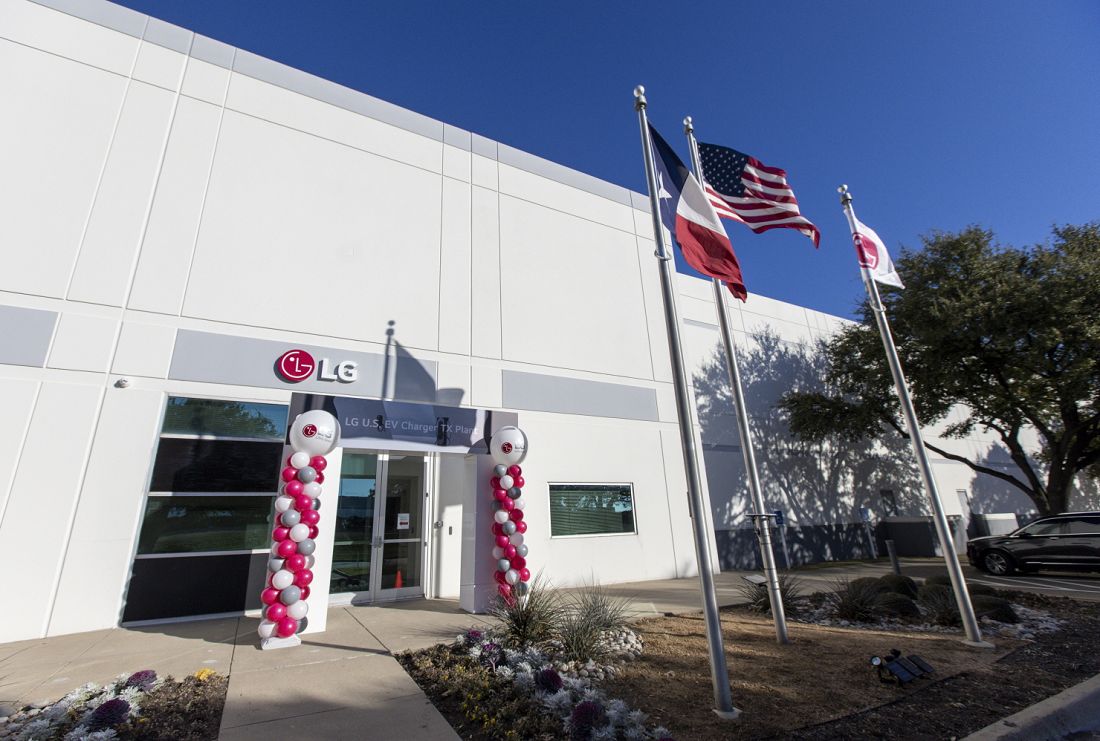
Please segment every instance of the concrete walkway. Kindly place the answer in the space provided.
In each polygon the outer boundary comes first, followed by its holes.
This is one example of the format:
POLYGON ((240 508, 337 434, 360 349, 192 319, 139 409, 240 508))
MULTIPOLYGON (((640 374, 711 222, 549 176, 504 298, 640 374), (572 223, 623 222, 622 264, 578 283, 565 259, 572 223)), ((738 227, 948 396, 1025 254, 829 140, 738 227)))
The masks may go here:
MULTIPOLYGON (((121 674, 149 668, 179 678, 206 667, 231 677, 219 738, 223 741, 309 740, 338 738, 430 740, 459 738, 394 658, 395 653, 451 640, 468 626, 488 623, 486 618, 461 612, 455 600, 414 600, 387 604, 329 608, 327 631, 304 636, 301 647, 260 651, 255 618, 228 618, 98 631, 0 645, 0 703, 20 706, 40 700, 53 701, 86 682, 105 684, 121 674)), ((612 589, 630 596, 630 607, 640 616, 701 610, 698 578, 615 584, 612 589)), ((888 562, 863 562, 797 570, 806 591, 827 590, 839 578, 881 575, 890 571, 888 562)), ((741 572, 725 572, 716 576, 718 603, 723 606, 743 602, 741 572)), ((937 559, 902 559, 903 572, 917 579, 946 570, 937 559)), ((1033 586, 1027 577, 1016 588, 1050 593, 1046 578, 1033 586)), ((1071 597, 1098 599, 1096 592, 1077 593, 1075 586, 1071 597)), ((1091 587, 1090 579, 1073 576, 1073 583, 1091 587)), ((968 579, 984 576, 966 567, 968 579)))

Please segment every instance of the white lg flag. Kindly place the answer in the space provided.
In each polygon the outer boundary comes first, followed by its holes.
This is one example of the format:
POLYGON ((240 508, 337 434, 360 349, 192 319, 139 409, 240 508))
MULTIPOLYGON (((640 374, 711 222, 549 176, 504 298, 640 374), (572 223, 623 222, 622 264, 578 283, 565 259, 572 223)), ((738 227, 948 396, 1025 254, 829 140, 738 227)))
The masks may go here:
POLYGON ((872 278, 880 283, 900 288, 904 287, 902 282, 895 269, 884 244, 876 233, 853 217, 857 229, 853 236, 854 241, 860 266, 869 273, 872 278))

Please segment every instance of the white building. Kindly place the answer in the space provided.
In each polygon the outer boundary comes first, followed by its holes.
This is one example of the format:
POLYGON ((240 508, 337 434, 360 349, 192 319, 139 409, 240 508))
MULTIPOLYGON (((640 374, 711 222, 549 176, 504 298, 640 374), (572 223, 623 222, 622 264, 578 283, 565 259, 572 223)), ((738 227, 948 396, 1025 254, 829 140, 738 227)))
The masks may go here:
MULTIPOLYGON (((7 414, 0 430, 0 539, 10 564, 0 642, 97 629, 127 623, 256 610, 264 574, 288 408, 293 391, 388 401, 386 415, 465 418, 481 410, 520 424, 532 443, 524 468, 530 566, 562 585, 692 576, 695 560, 647 197, 101 0, 0 0, 2 211, 0 215, 0 387, 7 414), (289 381, 276 362, 292 349, 346 370, 289 381)), ((485 524, 484 456, 380 439, 376 447, 334 453, 328 467, 311 604, 419 596, 474 598, 468 591, 493 564, 475 559, 485 524)), ((771 407, 786 388, 817 376, 812 343, 845 320, 754 295, 729 307, 742 357, 769 506, 785 511, 787 548, 794 563, 868 554, 859 508, 884 516, 923 514, 922 494, 906 449, 867 444, 823 452, 793 441, 771 407)), ((705 451, 716 551, 727 566, 753 567, 755 542, 743 523, 748 506, 738 440, 717 347, 715 308, 708 283, 680 276, 679 308, 695 373, 699 440, 705 451)), ((955 490, 1009 513, 1029 508, 1027 500, 943 460, 936 469, 950 512, 963 514, 955 490)), ((313 611, 311 630, 323 629, 324 610, 313 611)), ((991 442, 976 438, 960 443, 970 452, 991 442)))

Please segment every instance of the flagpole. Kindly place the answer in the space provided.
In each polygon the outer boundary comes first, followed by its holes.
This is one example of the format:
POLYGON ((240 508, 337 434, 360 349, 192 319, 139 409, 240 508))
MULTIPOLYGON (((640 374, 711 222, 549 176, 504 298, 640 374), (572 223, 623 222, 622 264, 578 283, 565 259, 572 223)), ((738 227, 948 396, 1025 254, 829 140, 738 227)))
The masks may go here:
MULTIPOLYGON (((758 536, 778 643, 785 645, 790 644, 771 538, 770 529, 755 459, 745 402, 734 345, 730 331, 724 292, 720 279, 711 278, 728 371, 734 398, 742 450, 750 487, 751 496, 756 517, 753 517, 758 536)), ((693 170, 705 190, 703 172, 691 120, 689 116, 684 121, 686 135, 688 139, 693 170)))
POLYGON ((635 109, 639 116, 656 249, 660 277, 679 425, 689 492, 689 499, 702 596, 715 706, 714 711, 722 718, 735 719, 741 712, 732 705, 728 670, 723 642, 709 545, 706 532, 707 524, 696 452, 686 376, 682 355, 678 316, 674 298, 671 268, 672 260, 664 241, 651 141, 646 113, 647 103, 642 85, 635 88, 635 109))
MULTIPOLYGON (((926 492, 932 504, 936 528, 967 638, 965 644, 992 649, 994 645, 983 640, 966 586, 940 496, 936 484, 907 385, 881 300, 874 280, 867 268, 861 267, 862 278, 869 297, 871 307, 886 353, 897 392, 903 411, 913 451, 918 463, 926 492)), ((845 184, 838 189, 853 238, 858 232, 851 196, 845 184)))

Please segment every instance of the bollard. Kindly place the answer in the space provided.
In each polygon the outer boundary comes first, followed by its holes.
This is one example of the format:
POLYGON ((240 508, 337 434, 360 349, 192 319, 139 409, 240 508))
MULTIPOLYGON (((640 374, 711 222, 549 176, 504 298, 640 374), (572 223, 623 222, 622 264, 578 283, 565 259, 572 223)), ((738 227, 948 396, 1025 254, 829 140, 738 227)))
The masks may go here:
POLYGON ((893 539, 889 539, 885 541, 892 568, 895 574, 901 575, 901 567, 896 552, 893 539))

